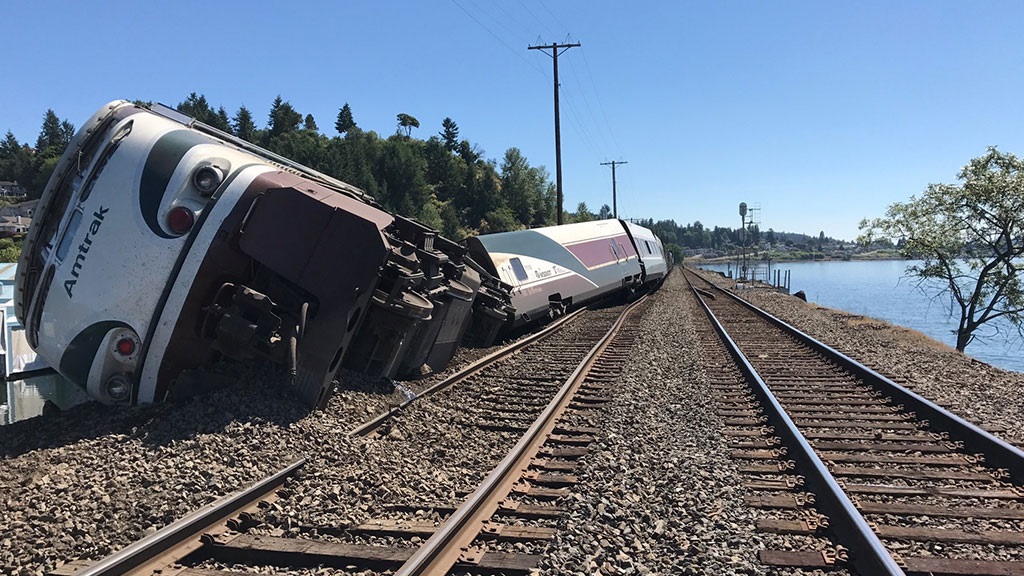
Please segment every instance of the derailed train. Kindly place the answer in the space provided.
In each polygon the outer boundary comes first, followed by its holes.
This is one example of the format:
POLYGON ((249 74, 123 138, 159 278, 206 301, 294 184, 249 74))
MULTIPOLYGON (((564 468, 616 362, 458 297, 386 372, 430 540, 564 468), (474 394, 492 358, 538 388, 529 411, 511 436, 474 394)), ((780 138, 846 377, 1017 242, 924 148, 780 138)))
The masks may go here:
POLYGON ((23 248, 16 281, 15 308, 31 346, 62 375, 100 401, 117 404, 147 403, 190 394, 204 377, 203 369, 223 357, 240 360, 264 356, 289 367, 297 394, 312 407, 322 405, 341 365, 375 377, 406 378, 445 368, 462 341, 487 347, 508 331, 612 293, 657 287, 672 265, 660 240, 645 228, 615 219, 475 237, 457 245, 416 221, 390 214, 360 189, 304 167, 161 106, 148 108, 117 100, 101 108, 81 128, 62 157, 41 198, 23 248))

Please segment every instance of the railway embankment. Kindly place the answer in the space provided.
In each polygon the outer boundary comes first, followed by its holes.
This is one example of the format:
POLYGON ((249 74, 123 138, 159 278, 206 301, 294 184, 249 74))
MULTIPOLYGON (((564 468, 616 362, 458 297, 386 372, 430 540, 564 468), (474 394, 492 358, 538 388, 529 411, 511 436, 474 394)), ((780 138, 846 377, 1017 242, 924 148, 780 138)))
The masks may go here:
MULTIPOLYGON (((1024 446, 1024 394, 1024 374, 997 368, 962 353, 919 332, 880 320, 805 302, 792 296, 768 290, 753 289, 736 292, 741 296, 779 318, 942 406, 1020 446, 1024 446)), ((724 285, 725 280, 717 275, 701 272, 703 276, 724 285)))

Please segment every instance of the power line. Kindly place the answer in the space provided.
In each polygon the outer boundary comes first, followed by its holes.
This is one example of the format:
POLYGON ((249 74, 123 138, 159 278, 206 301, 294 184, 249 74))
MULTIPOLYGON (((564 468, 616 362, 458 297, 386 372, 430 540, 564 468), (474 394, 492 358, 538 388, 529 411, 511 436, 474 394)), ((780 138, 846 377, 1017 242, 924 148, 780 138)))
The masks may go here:
POLYGON ((619 147, 618 142, 607 115, 598 91, 594 77, 589 66, 588 60, 586 56, 586 51, 583 51, 582 55, 587 73, 594 91, 594 95, 605 122, 604 125, 607 130, 614 148, 618 151, 619 147))
POLYGON ((551 34, 552 30, 547 23, 537 16, 523 0, 520 0, 519 3, 526 12, 543 28, 542 32, 546 34, 551 34))
POLYGON ((600 142, 600 144, 607 154, 611 147, 605 135, 605 132, 600 129, 600 124, 590 104, 585 91, 573 64, 572 61, 569 61, 569 70, 579 90, 589 120, 597 127, 596 134, 600 142))
POLYGON ((610 165, 612 170, 613 196, 613 216, 618 219, 617 212, 616 182, 616 165, 627 164, 627 161, 611 161, 601 163, 601 165, 610 165))
POLYGON ((481 27, 522 60, 542 75, 546 77, 546 73, 539 67, 524 57, 516 50, 490 29, 464 7, 456 0, 451 1, 457 6, 481 27))
POLYGON ((553 63, 554 89, 554 111, 555 133, 556 168, 557 212, 557 224, 563 224, 563 195, 561 161, 559 108, 558 56, 573 47, 580 47, 581 43, 565 44, 560 45, 556 42, 549 45, 528 46, 528 50, 540 50, 552 57, 553 63), (545 50, 551 50, 550 54, 545 50))

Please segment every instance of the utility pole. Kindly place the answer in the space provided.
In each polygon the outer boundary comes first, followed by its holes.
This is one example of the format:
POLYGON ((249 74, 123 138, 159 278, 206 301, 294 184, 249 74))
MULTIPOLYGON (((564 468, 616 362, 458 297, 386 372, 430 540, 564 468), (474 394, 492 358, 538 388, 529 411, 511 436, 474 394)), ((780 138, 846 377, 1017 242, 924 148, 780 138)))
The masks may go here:
POLYGON ((609 162, 604 162, 600 165, 610 165, 612 170, 613 190, 613 215, 617 220, 617 209, 616 188, 616 184, 615 169, 616 165, 627 164, 627 161, 613 161, 609 162))
POLYGON ((563 224, 563 195, 561 165, 560 136, 559 103, 558 60, 558 56, 573 47, 580 47, 581 43, 563 44, 553 43, 549 45, 528 46, 528 50, 542 50, 553 58, 554 92, 555 149, 556 155, 556 178, 557 200, 557 225, 563 224), (550 54, 545 50, 551 50, 550 54))

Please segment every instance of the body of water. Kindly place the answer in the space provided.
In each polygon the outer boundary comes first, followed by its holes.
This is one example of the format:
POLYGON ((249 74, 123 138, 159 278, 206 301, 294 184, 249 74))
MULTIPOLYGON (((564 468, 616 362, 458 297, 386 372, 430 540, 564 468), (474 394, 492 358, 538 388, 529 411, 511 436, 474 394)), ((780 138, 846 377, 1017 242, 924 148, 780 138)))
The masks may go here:
MULTIPOLYGON (((950 317, 949 296, 935 298, 933 293, 925 294, 918 289, 914 278, 904 277, 908 261, 888 261, 844 261, 779 263, 772 268, 784 271, 790 269, 792 294, 803 289, 809 302, 883 320, 919 331, 952 347, 956 344, 955 334, 960 314, 950 317)), ((966 353, 976 358, 1004 369, 1024 372, 1024 343, 1014 327, 1007 322, 998 322, 981 326, 977 332, 979 338, 967 346, 966 353)), ((702 265, 706 269, 724 272, 729 268, 724 265, 702 265)))

